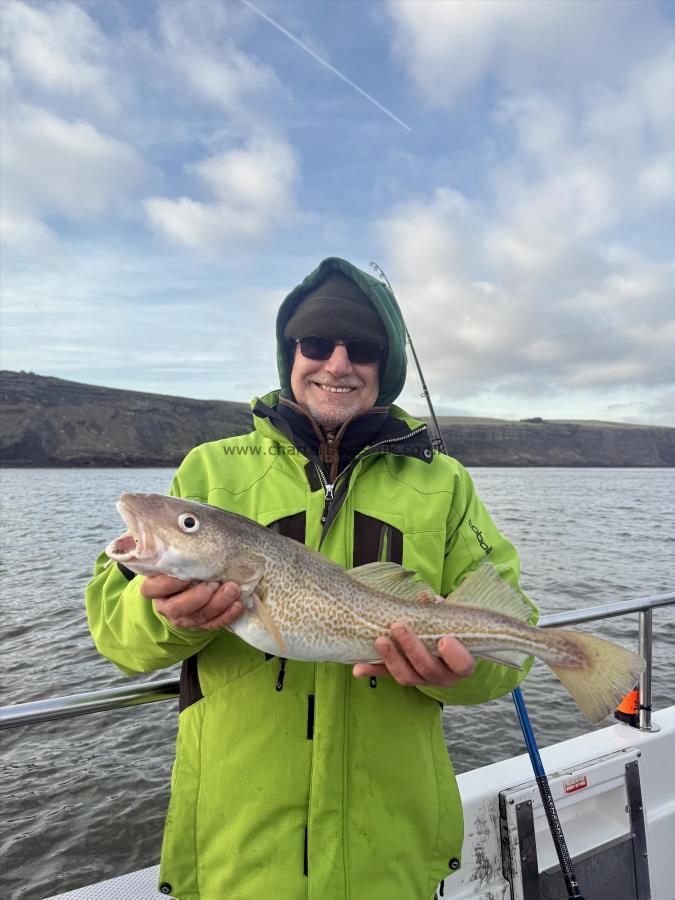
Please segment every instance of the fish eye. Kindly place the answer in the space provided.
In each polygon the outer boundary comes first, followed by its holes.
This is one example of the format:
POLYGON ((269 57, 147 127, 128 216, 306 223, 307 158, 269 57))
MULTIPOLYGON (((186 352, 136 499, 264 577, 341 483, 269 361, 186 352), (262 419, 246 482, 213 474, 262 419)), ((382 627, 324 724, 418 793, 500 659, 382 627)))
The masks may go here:
POLYGON ((184 513, 179 516, 178 521, 179 526, 185 533, 194 533, 199 530, 200 523, 198 518, 194 514, 184 513))

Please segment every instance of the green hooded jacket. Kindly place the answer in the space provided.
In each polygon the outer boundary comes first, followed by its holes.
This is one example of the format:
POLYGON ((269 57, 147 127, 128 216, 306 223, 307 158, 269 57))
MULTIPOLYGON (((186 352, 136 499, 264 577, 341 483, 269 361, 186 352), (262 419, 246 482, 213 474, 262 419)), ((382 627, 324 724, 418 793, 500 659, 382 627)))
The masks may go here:
MULTIPOLYGON (((461 802, 442 732, 441 704, 478 704, 514 690, 524 673, 479 660, 473 674, 449 689, 402 687, 391 679, 355 679, 348 665, 277 660, 249 646, 227 630, 213 632, 173 628, 138 591, 143 579, 112 565, 101 555, 86 595, 89 625, 99 651, 127 673, 143 672, 182 662, 178 744, 160 866, 160 891, 183 900, 253 900, 266 895, 295 900, 431 900, 438 882, 460 868, 463 833, 461 802)), ((475 492, 470 476, 456 460, 432 452, 425 425, 391 407, 391 437, 362 451, 337 483, 331 504, 319 466, 302 455, 278 426, 274 414, 277 392, 254 402, 254 432, 198 446, 185 458, 172 483, 171 493, 243 514, 309 545, 346 568, 383 558, 417 571, 439 594, 451 592, 487 555, 513 585, 518 585, 519 562, 512 546, 498 531, 475 492)), ((368 292, 379 311, 381 302, 396 322, 389 331, 389 342, 403 331, 399 312, 379 290, 368 292)), ((396 392, 397 376, 382 378, 388 392, 396 392)), ((294 291, 281 307, 280 318, 287 318, 294 291)))

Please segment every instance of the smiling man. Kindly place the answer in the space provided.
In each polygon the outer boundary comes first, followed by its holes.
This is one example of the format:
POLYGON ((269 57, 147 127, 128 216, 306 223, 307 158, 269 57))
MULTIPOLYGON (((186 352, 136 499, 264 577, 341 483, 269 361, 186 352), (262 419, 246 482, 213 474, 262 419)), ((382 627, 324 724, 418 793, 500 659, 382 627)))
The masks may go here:
POLYGON ((284 339, 290 343, 292 357, 291 388, 297 402, 323 427, 333 428, 369 411, 375 405, 379 391, 379 367, 386 354, 388 340, 384 326, 368 298, 352 280, 341 274, 335 273, 330 275, 306 297, 284 327, 284 339))
MULTIPOLYGON (((472 657, 454 637, 444 637, 432 655, 404 622, 391 622, 391 631, 374 644, 381 662, 353 666, 274 659, 243 643, 226 627, 243 613, 238 584, 189 584, 166 576, 136 577, 121 565, 106 567, 103 553, 87 595, 90 626, 99 650, 126 672, 141 672, 183 661, 177 759, 162 851, 159 891, 182 900, 252 900, 272 894, 285 900, 432 900, 437 883, 460 868, 463 833, 461 805, 442 730, 442 704, 476 704, 512 691, 524 673, 472 657)), ((393 404, 406 378, 405 327, 394 297, 384 285, 343 259, 328 258, 286 297, 277 316, 277 356, 281 389, 253 402, 254 432, 199 446, 187 456, 173 480, 171 493, 238 512, 314 548, 346 569, 374 562, 393 562, 411 569, 443 596, 455 588, 488 554, 505 579, 518 586, 519 562, 512 545, 499 533, 476 494, 469 475, 457 461, 434 452, 425 426, 393 404)))

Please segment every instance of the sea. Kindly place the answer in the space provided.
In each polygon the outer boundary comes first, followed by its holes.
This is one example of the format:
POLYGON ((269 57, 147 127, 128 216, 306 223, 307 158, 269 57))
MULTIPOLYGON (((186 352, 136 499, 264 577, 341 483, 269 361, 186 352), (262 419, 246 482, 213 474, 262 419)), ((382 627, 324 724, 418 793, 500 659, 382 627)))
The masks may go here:
MULTIPOLYGON (((40 900, 76 887, 152 865, 158 860, 176 733, 177 703, 168 701, 2 731, 0 843, 0 896, 5 900, 40 900)), ((164 468, 120 469, 5 469, 0 471, 1 622, 2 666, 0 703, 7 705, 130 683, 129 678, 97 654, 87 629, 82 595, 98 552, 123 529, 114 501, 125 491, 165 492, 173 472, 164 468)), ((580 608, 675 590, 675 469, 478 468, 470 470, 478 491, 500 529, 520 549, 523 587, 544 613, 580 608)), ((458 773, 524 752, 523 740, 510 696, 481 706, 445 708, 444 725, 448 747, 458 773)), ((587 732, 591 729, 567 694, 544 665, 538 662, 522 688, 540 747, 587 732)), ((675 607, 654 611, 654 709, 675 703, 675 607)), ((637 642, 637 615, 583 627, 634 649, 637 642)), ((136 677, 140 682, 179 674, 173 669, 136 677)))

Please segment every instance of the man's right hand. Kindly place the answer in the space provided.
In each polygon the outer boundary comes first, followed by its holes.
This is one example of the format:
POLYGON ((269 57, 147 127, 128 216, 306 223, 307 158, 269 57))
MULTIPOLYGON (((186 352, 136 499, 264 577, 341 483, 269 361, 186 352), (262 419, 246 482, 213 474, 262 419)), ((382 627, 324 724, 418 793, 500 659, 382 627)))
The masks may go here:
POLYGON ((141 585, 140 591, 143 597, 154 600, 156 611, 164 617, 175 627, 213 630, 227 627, 244 612, 244 607, 240 600, 240 586, 235 582, 201 582, 194 584, 166 575, 148 576, 141 585))

